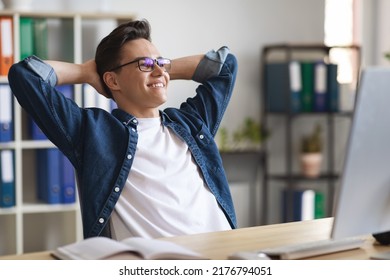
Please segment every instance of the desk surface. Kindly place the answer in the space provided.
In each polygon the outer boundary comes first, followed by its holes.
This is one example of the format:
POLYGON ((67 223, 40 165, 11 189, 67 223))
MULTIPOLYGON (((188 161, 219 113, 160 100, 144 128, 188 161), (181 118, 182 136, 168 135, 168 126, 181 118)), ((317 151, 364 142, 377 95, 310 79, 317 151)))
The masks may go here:
MULTIPOLYGON (((333 219, 330 218, 316 220, 281 224, 277 224, 245 228, 228 231, 216 232, 165 238, 161 238, 187 247, 199 252, 206 257, 212 259, 226 259, 231 254, 238 251, 253 250, 269 247, 280 246, 297 243, 328 239, 330 235, 333 219)), ((390 246, 385 246, 377 245, 372 237, 368 236, 365 244, 359 249, 313 257, 312 259, 347 259, 351 260, 356 259, 369 259, 371 255, 381 252, 390 251, 390 246)), ((0 259, 25 260, 46 260, 53 259, 50 255, 50 250, 45 252, 29 253, 18 255, 0 256, 0 259)))

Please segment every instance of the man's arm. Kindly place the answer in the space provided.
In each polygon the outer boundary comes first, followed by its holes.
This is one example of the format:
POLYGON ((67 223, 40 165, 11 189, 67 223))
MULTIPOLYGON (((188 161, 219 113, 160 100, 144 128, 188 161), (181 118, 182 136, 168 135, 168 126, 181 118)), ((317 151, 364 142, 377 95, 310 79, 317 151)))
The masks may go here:
POLYGON ((169 72, 171 81, 172 80, 179 79, 188 80, 192 79, 193 76, 197 67, 202 59, 203 59, 204 55, 202 54, 203 55, 199 55, 189 56, 172 60, 172 64, 171 71, 169 72))
POLYGON ((105 92, 102 84, 96 69, 96 64, 94 60, 90 60, 85 62, 81 64, 75 64, 66 62, 58 61, 49 60, 44 61, 51 66, 54 70, 56 74, 57 78, 57 85, 66 84, 80 84, 85 83, 89 84, 95 88, 99 93, 104 95, 104 96, 108 97, 105 92))

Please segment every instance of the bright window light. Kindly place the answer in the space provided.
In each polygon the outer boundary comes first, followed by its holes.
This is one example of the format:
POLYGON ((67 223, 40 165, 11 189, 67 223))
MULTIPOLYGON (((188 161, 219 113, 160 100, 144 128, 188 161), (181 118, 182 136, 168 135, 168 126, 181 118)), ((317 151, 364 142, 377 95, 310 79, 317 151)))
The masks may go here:
MULTIPOLYGON (((324 44, 330 46, 345 46, 354 44, 354 0, 325 0, 325 33, 324 44)), ((338 80, 340 84, 354 84, 356 77, 356 69, 355 65, 356 61, 356 53, 348 49, 335 49, 330 53, 330 61, 339 65, 338 80)))

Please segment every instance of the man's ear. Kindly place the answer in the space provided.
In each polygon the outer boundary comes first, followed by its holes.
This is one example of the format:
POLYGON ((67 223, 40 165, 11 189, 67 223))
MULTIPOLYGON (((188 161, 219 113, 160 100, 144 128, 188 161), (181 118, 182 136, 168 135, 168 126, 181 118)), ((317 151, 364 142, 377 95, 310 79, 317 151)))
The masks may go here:
POLYGON ((105 83, 108 87, 111 90, 115 90, 113 91, 120 89, 118 82, 117 84, 116 74, 113 72, 105 72, 103 75, 103 79, 105 83))

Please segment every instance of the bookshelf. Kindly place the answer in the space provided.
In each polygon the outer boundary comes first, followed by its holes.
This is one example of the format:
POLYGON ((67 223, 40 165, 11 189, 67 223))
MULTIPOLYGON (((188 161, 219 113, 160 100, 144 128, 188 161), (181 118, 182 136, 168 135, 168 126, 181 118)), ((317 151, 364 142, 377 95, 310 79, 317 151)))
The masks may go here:
MULTIPOLYGON (((341 129, 337 126, 344 121, 351 121, 353 116, 353 107, 347 111, 340 108, 341 88, 337 78, 339 68, 336 62, 332 61, 331 52, 337 49, 347 50, 353 62, 351 70, 355 83, 359 77, 360 55, 360 47, 356 45, 346 46, 328 46, 321 44, 276 44, 264 46, 262 53, 262 108, 261 113, 262 129, 270 132, 271 138, 263 144, 263 169, 262 220, 264 224, 269 223, 270 205, 277 205, 279 215, 273 217, 273 222, 282 222, 285 218, 283 214, 285 205, 283 198, 283 191, 314 189, 324 194, 324 216, 330 216, 333 208, 333 197, 339 178, 340 172, 335 163, 335 154, 339 156, 345 151, 337 148, 346 144, 348 127, 341 129), (321 124, 323 146, 322 155, 324 159, 318 176, 312 177, 304 176, 299 167, 299 149, 301 137, 306 134, 317 123, 321 124), (332 84, 337 88, 333 96, 329 82, 326 82, 325 99, 326 107, 321 108, 315 101, 314 80, 311 90, 311 108, 307 108, 303 101, 305 77, 303 70, 303 64, 311 64, 313 68, 311 73, 315 74, 315 65, 320 61, 326 67, 327 79, 331 76, 329 70, 332 66, 334 72, 332 84), (295 76, 293 68, 292 63, 298 62, 300 75, 295 76), (294 87, 298 78, 300 86, 294 87)), ((291 206, 288 211, 293 212, 291 206)), ((308 78, 315 79, 314 75, 308 78)))
MULTIPOLYGON (((83 239, 80 210, 76 194, 76 202, 68 204, 46 204, 37 199, 37 193, 38 187, 36 181, 37 166, 35 165, 38 150, 54 148, 53 144, 47 140, 32 140, 28 131, 28 118, 15 99, 13 99, 12 118, 14 129, 14 136, 12 141, 0 142, 0 151, 11 150, 14 154, 14 177, 15 205, 11 207, 0 207, 0 255, 17 254, 36 251, 50 250, 56 247, 83 239)), ((103 13, 73 13, 51 12, 35 12, 4 10, 0 12, 0 17, 11 17, 13 25, 12 33, 13 41, 13 61, 19 61, 21 57, 21 40, 26 39, 20 37, 20 23, 22 18, 43 19, 47 21, 47 46, 48 59, 62 60, 76 63, 80 63, 93 57, 95 45, 87 47, 91 42, 92 35, 99 31, 98 29, 106 27, 107 21, 115 26, 122 22, 133 19, 135 15, 127 14, 103 13)), ((83 85, 75 85, 73 89, 75 102, 83 106, 83 85)), ((7 76, 3 75, 0 79, 0 84, 8 85, 7 76)))

